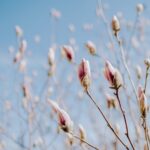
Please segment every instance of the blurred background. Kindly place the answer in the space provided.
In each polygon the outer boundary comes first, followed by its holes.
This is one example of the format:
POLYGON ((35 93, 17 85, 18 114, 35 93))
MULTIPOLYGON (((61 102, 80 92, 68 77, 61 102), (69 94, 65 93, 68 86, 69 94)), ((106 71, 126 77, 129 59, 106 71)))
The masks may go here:
MULTIPOLYGON (((108 108, 106 94, 113 95, 113 93, 104 77, 103 72, 104 64, 107 59, 122 72, 126 90, 122 89, 120 92, 121 101, 128 117, 130 134, 132 139, 136 144, 137 149, 143 149, 144 141, 144 135, 139 136, 140 142, 137 142, 137 130, 134 123, 138 124, 140 119, 136 99, 121 60, 119 49, 118 45, 113 35, 111 28, 111 21, 113 16, 116 15, 120 21, 121 27, 120 36, 122 40, 126 55, 126 59, 128 64, 136 87, 140 84, 144 85, 145 70, 144 59, 150 56, 150 49, 149 45, 150 39, 150 2, 147 0, 143 1, 117 0, 65 0, 61 1, 55 0, 15 0, 11 1, 5 0, 0 0, 0 150, 18 150, 23 149, 48 150, 63 150, 70 149, 74 150, 87 149, 89 146, 81 147, 78 140, 71 146, 68 142, 68 137, 61 131, 58 132, 58 125, 56 121, 57 118, 52 111, 50 106, 47 102, 47 99, 51 99, 57 102, 61 107, 67 111, 74 123, 74 132, 78 135, 78 125, 82 123, 87 135, 87 141, 97 146, 101 149, 114 149, 113 145, 116 140, 114 136, 95 107, 90 101, 80 84, 77 74, 77 66, 81 61, 82 58, 86 58, 90 62, 92 77, 92 82, 90 88, 91 94, 100 106, 112 124, 118 131, 121 136, 127 143, 127 140, 124 135, 124 123, 119 108, 108 108), (72 46, 75 56, 74 63, 71 63, 61 55, 61 47, 66 44, 72 46), (49 48, 55 48, 55 59, 56 67, 54 72, 48 77, 49 68, 48 59, 49 48), (27 46, 24 56, 20 62, 14 62, 22 40, 26 40, 27 46), (90 55, 85 46, 88 39, 95 44, 98 57, 90 55), (144 7, 144 11, 138 15, 136 7, 138 3, 142 3, 144 7), (23 33, 21 37, 17 38, 15 27, 20 26, 23 33), (27 100, 24 94, 24 88, 25 84, 30 97, 27 100), (139 68, 141 77, 136 76, 139 68), (130 113, 130 110, 133 111, 133 119, 130 113)), ((118 143, 118 150, 124 148, 118 143)), ((149 99, 150 93, 147 89, 147 96, 149 99)))

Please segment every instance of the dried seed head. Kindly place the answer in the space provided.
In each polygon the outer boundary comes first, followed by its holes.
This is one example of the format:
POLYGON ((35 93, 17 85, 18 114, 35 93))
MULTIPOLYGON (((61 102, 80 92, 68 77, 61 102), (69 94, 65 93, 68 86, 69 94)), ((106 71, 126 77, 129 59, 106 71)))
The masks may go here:
POLYGON ((122 77, 120 73, 117 69, 113 67, 109 61, 106 61, 104 71, 104 75, 106 79, 107 79, 111 86, 117 88, 123 85, 123 82, 122 77))
POLYGON ((82 144, 84 139, 85 141, 86 139, 86 134, 85 130, 81 124, 79 126, 79 136, 81 140, 80 139, 80 144, 82 144))
POLYGON ((71 132, 73 127, 73 123, 70 117, 67 112, 62 109, 59 109, 58 114, 58 120, 60 128, 65 132, 71 132))
POLYGON ((111 22, 113 32, 116 37, 117 35, 117 34, 120 30, 120 24, 118 18, 115 16, 113 16, 112 23, 111 22))
POLYGON ((142 13, 144 10, 144 5, 140 3, 138 3, 136 7, 137 13, 142 13))
POLYGON ((23 31, 20 26, 16 25, 15 28, 16 36, 18 37, 22 37, 23 35, 23 31))
POLYGON ((85 45, 91 55, 94 55, 96 52, 96 48, 95 44, 91 41, 87 41, 87 43, 85 45))
POLYGON ((138 88, 138 96, 140 108, 141 116, 145 118, 146 117, 147 107, 147 99, 144 92, 143 88, 140 86, 138 88))
POLYGON ((150 66, 150 59, 148 58, 144 60, 145 65, 149 68, 150 66))
POLYGON ((90 69, 89 62, 83 58, 81 63, 80 64, 78 68, 78 77, 80 81, 81 84, 85 90, 88 90, 89 87, 91 82, 91 74, 90 69))
POLYGON ((67 58, 67 59, 69 62, 73 62, 74 56, 74 52, 72 47, 68 45, 64 45, 62 48, 62 55, 67 58))

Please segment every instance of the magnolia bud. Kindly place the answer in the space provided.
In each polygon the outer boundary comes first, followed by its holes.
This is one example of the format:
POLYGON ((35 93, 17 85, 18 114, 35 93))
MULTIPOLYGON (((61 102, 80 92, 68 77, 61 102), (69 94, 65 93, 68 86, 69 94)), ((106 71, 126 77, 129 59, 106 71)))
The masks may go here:
POLYGON ((51 67, 54 63, 55 59, 55 53, 53 48, 49 48, 48 57, 48 62, 51 67))
POLYGON ((47 101, 49 105, 50 103, 50 105, 55 113, 57 113, 60 109, 59 105, 54 101, 53 101, 49 99, 47 101))
POLYGON ((113 16, 112 23, 111 22, 113 32, 116 37, 117 34, 120 30, 120 24, 118 18, 115 16, 113 16))
POLYGON ((147 99, 144 92, 143 88, 140 86, 138 88, 138 96, 140 108, 140 110, 142 117, 146 118, 144 117, 146 117, 147 105, 147 99))
POLYGON ((91 74, 90 69, 89 62, 83 58, 81 63, 80 64, 78 68, 78 77, 80 81, 81 84, 86 91, 88 88, 89 88, 91 80, 91 74))
POLYGON ((142 75, 142 71, 140 66, 136 66, 136 74, 138 79, 140 79, 142 75))
POLYGON ((117 107, 117 103, 116 99, 108 94, 106 94, 107 106, 109 108, 116 108, 117 107))
POLYGON ((64 45, 62 48, 62 55, 66 57, 70 63, 71 62, 72 62, 74 58, 74 52, 72 47, 68 45, 64 45))
POLYGON ((90 54, 94 55, 96 52, 96 48, 93 42, 91 41, 87 41, 87 43, 85 45, 88 50, 90 54))
POLYGON ((82 143, 83 142, 81 141, 86 140, 86 134, 85 130, 81 124, 79 126, 79 136, 81 140, 80 141, 81 145, 82 143))
POLYGON ((150 67, 150 59, 148 58, 144 60, 145 65, 148 67, 150 67))
POLYGON ((109 61, 106 61, 104 70, 104 74, 105 78, 106 78, 112 87, 117 88, 123 85, 123 82, 122 77, 120 73, 117 69, 113 67, 109 61))
POLYGON ((21 37, 23 34, 23 32, 20 26, 16 25, 18 26, 15 26, 15 30, 16 34, 17 37, 21 37))
POLYGON ((72 119, 71 121, 69 114, 68 116, 68 113, 61 109, 59 109, 58 114, 58 120, 60 128, 65 132, 69 132, 72 131, 73 125, 72 119))
POLYGON ((137 13, 142 13, 144 10, 144 5, 140 3, 138 3, 136 7, 137 13))

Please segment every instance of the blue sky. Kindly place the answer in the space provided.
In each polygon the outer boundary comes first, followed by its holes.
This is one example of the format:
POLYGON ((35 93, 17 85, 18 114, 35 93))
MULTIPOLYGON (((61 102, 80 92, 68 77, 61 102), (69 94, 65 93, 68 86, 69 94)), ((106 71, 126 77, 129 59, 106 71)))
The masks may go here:
MULTIPOLYGON (((47 55, 49 47, 52 45, 51 37, 54 32, 53 30, 55 27, 56 41, 54 41, 60 45, 68 43, 68 39, 71 37, 75 38, 81 52, 78 56, 77 60, 79 64, 79 60, 88 53, 84 52, 84 46, 85 41, 89 39, 93 40, 96 44, 103 43, 101 40, 105 41, 106 35, 104 28, 103 21, 100 19, 96 18, 96 12, 97 0, 0 0, 0 73, 1 71, 0 77, 4 79, 2 84, 0 84, 0 90, 5 92, 1 95, 7 98, 11 98, 15 100, 11 87, 13 88, 14 82, 16 79, 19 87, 23 77, 20 74, 16 75, 16 67, 13 66, 12 62, 13 58, 9 55, 8 51, 8 47, 12 45, 15 49, 15 53, 17 50, 17 44, 15 32, 14 28, 17 24, 23 29, 24 33, 24 37, 27 41, 28 45, 27 51, 31 51, 32 55, 28 58, 30 62, 29 68, 36 69, 39 71, 39 77, 35 78, 38 84, 34 87, 35 93, 41 88, 45 80, 42 78, 44 72, 46 75, 46 71, 39 65, 47 64, 47 55), (56 22, 51 18, 50 14, 52 7, 60 11, 63 16, 56 22), (93 24, 94 26, 94 30, 89 32, 85 32, 82 25, 86 23, 93 24), (75 28, 75 33, 70 33, 68 29, 68 24, 74 24, 75 28), (41 41, 39 44, 35 44, 34 39, 35 35, 39 35, 41 37, 41 41)), ((110 21, 113 15, 118 12, 122 12, 124 17, 128 20, 134 20, 136 15, 135 7, 138 2, 144 3, 146 9, 142 15, 150 19, 150 1, 148 0, 143 1, 131 0, 103 0, 103 4, 107 6, 106 13, 107 19, 110 21)), ((73 74, 75 73, 72 66, 68 65, 68 62, 63 61, 60 65, 60 73, 58 77, 61 79, 64 74, 64 69, 67 76, 70 72, 73 74)), ((75 91, 77 91, 80 85, 78 81, 75 86, 69 87, 70 91, 74 92, 74 88, 76 88, 75 91)), ((86 107, 85 102, 82 106, 86 112, 86 107)), ((74 112, 75 116, 78 114, 75 108, 74 112)), ((65 85, 66 78, 62 81, 65 85)), ((93 82, 97 85, 99 81, 93 82)), ((53 97, 57 97, 57 93, 53 96, 53 97)), ((74 105, 78 108, 78 103, 74 105)), ((84 123, 84 118, 80 120, 84 123)), ((71 106, 72 102, 68 101, 71 106)), ((100 68, 98 68, 98 71, 101 71, 100 68)), ((91 59, 88 55, 87 58, 91 59)), ((75 77, 76 81, 78 79, 75 77)))

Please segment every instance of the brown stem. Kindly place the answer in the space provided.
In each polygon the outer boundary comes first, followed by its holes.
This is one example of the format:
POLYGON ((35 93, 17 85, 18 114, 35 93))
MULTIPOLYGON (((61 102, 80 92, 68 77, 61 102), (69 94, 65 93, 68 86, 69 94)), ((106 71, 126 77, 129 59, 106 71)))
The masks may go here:
POLYGON ((143 118, 142 116, 143 121, 142 128, 143 126, 145 138, 146 142, 147 150, 149 150, 149 146, 148 141, 149 139, 148 134, 148 130, 147 125, 146 118, 143 118))
POLYGON ((128 146, 123 142, 113 128, 109 122, 104 114, 101 109, 97 104, 90 94, 88 90, 86 92, 89 97, 97 108, 102 116, 106 122, 108 127, 109 127, 116 137, 127 150, 129 150, 128 146))
POLYGON ((121 102, 119 96, 119 88, 116 88, 116 93, 113 93, 116 95, 119 105, 121 112, 122 113, 125 125, 126 131, 125 135, 126 135, 131 146, 133 150, 135 150, 134 146, 130 138, 129 134, 127 121, 126 117, 125 112, 122 107, 121 102))
POLYGON ((90 147, 96 150, 98 150, 100 149, 96 147, 84 140, 77 136, 72 133, 68 133, 70 134, 75 138, 86 144, 90 147))

